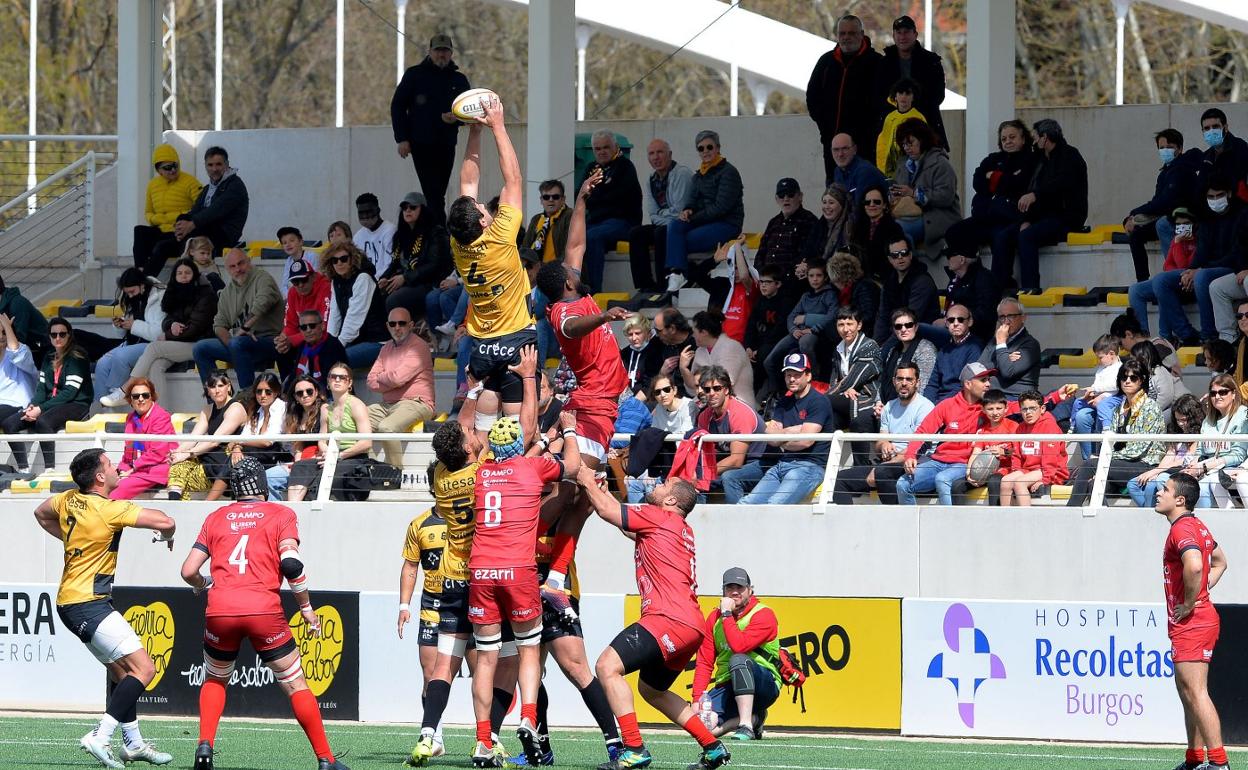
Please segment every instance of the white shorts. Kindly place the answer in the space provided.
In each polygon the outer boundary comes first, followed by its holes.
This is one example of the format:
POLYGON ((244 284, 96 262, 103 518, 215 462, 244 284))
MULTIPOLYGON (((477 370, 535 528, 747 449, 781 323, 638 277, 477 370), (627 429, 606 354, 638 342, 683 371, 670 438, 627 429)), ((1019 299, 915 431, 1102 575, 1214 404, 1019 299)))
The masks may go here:
POLYGON ((106 665, 144 648, 142 643, 133 629, 120 613, 113 611, 100 622, 87 645, 92 654, 102 663, 106 665))
POLYGON ((601 443, 577 434, 576 438, 579 451, 582 455, 593 457, 599 461, 600 467, 604 467, 607 462, 607 450, 601 443))

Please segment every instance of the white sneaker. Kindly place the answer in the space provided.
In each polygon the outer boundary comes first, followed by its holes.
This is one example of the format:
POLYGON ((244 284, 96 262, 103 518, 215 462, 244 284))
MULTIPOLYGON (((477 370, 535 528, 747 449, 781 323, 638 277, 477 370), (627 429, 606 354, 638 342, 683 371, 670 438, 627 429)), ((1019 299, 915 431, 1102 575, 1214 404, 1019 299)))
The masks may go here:
POLYGON ((132 749, 123 742, 119 753, 121 759, 125 762, 141 761, 156 765, 162 765, 169 764, 173 758, 171 754, 157 750, 151 743, 144 743, 139 749, 132 749))
POLYGON ((119 407, 125 405, 127 401, 126 397, 121 388, 115 388, 99 399, 100 403, 104 406, 112 408, 119 407))
POLYGON ((433 742, 432 757, 444 756, 446 752, 444 742, 435 735, 433 742))
POLYGON ((81 748, 95 758, 105 767, 117 770, 124 770, 125 764, 117 760, 113 754, 109 741, 102 741, 93 730, 80 739, 81 748))
POLYGON ((670 272, 667 277, 667 292, 673 294, 680 290, 687 282, 684 275, 679 272, 670 272))
POLYGON ((436 326, 435 327, 435 331, 444 336, 452 336, 457 328, 456 324, 450 321, 436 326))

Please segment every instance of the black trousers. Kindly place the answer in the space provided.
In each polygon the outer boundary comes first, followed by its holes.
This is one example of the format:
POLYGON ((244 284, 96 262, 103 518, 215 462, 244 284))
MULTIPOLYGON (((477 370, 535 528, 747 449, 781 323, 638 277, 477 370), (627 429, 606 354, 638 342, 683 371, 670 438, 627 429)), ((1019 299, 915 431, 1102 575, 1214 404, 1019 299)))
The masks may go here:
POLYGON ((856 465, 843 469, 838 472, 833 492, 833 503, 837 505, 851 505, 855 497, 869 494, 872 489, 877 489, 881 504, 896 504, 895 485, 901 474, 894 474, 893 471, 904 471, 902 463, 898 461, 873 465, 856 465), (891 479, 889 486, 892 491, 891 499, 885 501, 885 492, 878 490, 881 478, 891 479), (867 477, 874 472, 875 487, 868 483, 867 477))
POLYGON ((889 463, 875 466, 875 478, 877 495, 881 504, 897 505, 896 486, 898 481, 905 473, 904 461, 900 463, 889 463))
POLYGON ((1137 282, 1148 280, 1150 276, 1148 257, 1145 244, 1159 239, 1154 221, 1147 224, 1135 226, 1128 238, 1137 282))
POLYGON ((658 289, 666 277, 666 225, 643 224, 631 229, 628 236, 630 265, 634 286, 640 290, 658 289), (651 249, 653 249, 653 259, 651 259, 651 249), (650 270, 653 263, 653 274, 650 270))
MULTIPOLYGON (((855 416, 855 402, 840 393, 829 397, 833 413, 834 430, 842 430, 865 433, 876 431, 876 421, 872 408, 868 406, 859 407, 855 416)), ((869 465, 872 445, 872 441, 851 441, 850 445, 854 466, 869 465)))
MULTIPOLYGON (((1072 471, 1069 484, 1073 487, 1066 507, 1086 507, 1090 501, 1093 482, 1098 460, 1084 460, 1072 471)), ((1125 460, 1111 459, 1107 476, 1106 495, 1119 493, 1132 478, 1156 467, 1145 463, 1125 460)))
POLYGON ((414 145, 411 149, 411 155, 422 191, 427 201, 426 211, 430 214, 435 224, 446 224, 446 193, 455 160, 455 145, 414 145))
MULTIPOLYGON (((969 493, 978 488, 973 486, 965 479, 960 479, 953 484, 951 489, 954 505, 967 505, 972 503, 969 493)), ((995 472, 986 482, 988 493, 988 506, 1000 506, 1000 491, 1003 475, 995 472)))
MULTIPOLYGON (((22 421, 20 411, 10 414, 0 422, 0 428, 5 434, 28 433, 52 434, 62 429, 68 421, 84 419, 89 410, 89 404, 78 402, 72 402, 42 410, 40 416, 33 422, 22 421)), ((55 468, 55 441, 44 441, 39 443, 46 471, 55 468)), ((16 464, 25 467, 28 463, 28 443, 12 440, 10 445, 16 464)))
POLYGON ((155 277, 160 273, 168 259, 181 253, 182 245, 172 232, 166 233, 155 227, 143 225, 134 227, 133 256, 135 266, 143 271, 145 275, 155 277))

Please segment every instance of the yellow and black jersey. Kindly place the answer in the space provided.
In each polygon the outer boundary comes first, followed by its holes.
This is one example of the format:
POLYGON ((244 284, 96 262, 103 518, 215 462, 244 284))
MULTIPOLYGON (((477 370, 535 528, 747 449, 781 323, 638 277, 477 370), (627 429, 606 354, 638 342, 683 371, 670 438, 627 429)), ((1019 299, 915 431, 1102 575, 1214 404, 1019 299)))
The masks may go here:
MULTIPOLYGON (((441 566, 446 539, 446 521, 435 510, 431 509, 419 515, 411 521, 407 530, 403 551, 403 558, 410 562, 419 564, 424 575, 423 592, 436 595, 441 592, 442 584, 441 566)), ((432 617, 436 623, 436 611, 432 617)))
POLYGON ((76 490, 61 493, 51 498, 50 505, 57 515, 65 547, 64 569, 57 598, 57 605, 68 605, 110 598, 117 566, 120 541, 124 528, 134 526, 142 509, 131 501, 110 499, 94 493, 82 493, 76 490))
POLYGON ((482 461, 478 460, 456 471, 450 471, 440 462, 436 463, 431 478, 431 489, 435 501, 434 512, 445 521, 445 545, 441 562, 441 575, 444 579, 465 581, 469 579, 468 565, 475 528, 475 478, 482 461))
POLYGON ((464 245, 451 238, 451 245, 455 266, 469 295, 470 309, 466 319, 467 334, 477 338, 490 338, 511 334, 534 324, 529 302, 531 287, 517 249, 517 237, 522 223, 521 212, 506 204, 500 204, 497 214, 479 238, 471 244, 464 245))

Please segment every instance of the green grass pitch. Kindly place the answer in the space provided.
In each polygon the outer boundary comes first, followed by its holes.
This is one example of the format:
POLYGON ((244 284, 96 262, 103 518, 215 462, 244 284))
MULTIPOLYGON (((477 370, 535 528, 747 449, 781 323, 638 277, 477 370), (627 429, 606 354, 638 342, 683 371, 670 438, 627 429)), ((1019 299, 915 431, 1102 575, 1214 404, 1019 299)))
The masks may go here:
MULTIPOLYGON (((1095 767, 1101 770, 1171 768, 1183 757, 1180 749, 965 741, 931 741, 877 737, 866 738, 837 735, 796 735, 768 732, 764 741, 732 745, 732 768, 791 770, 943 770, 1056 770, 1078 766, 1095 767)), ((62 718, 36 718, 0 715, 0 768, 88 768, 99 765, 78 748, 77 741, 94 723, 81 714, 62 718)), ((308 743, 296 724, 279 721, 226 720, 222 722, 217 743, 216 767, 222 770, 287 770, 316 767, 308 743)), ((353 770, 400 767, 420 731, 411 726, 329 723, 326 728, 333 748, 353 770)), ((187 719, 146 719, 143 723, 144 736, 175 756, 171 768, 190 768, 196 743, 197 723, 187 719)), ((606 759, 600 739, 590 731, 562 730, 553 735, 557 766, 591 768, 606 759)), ((697 758, 696 745, 684 733, 644 730, 655 761, 653 767, 680 770, 697 758)), ((433 759, 430 767, 471 767, 472 736, 468 729, 447 729, 448 755, 433 759)), ((518 748, 518 743, 505 727, 504 742, 510 751, 518 748)), ((1248 763, 1248 754, 1232 754, 1232 765, 1248 763)), ((116 749, 121 734, 113 738, 116 749)))

